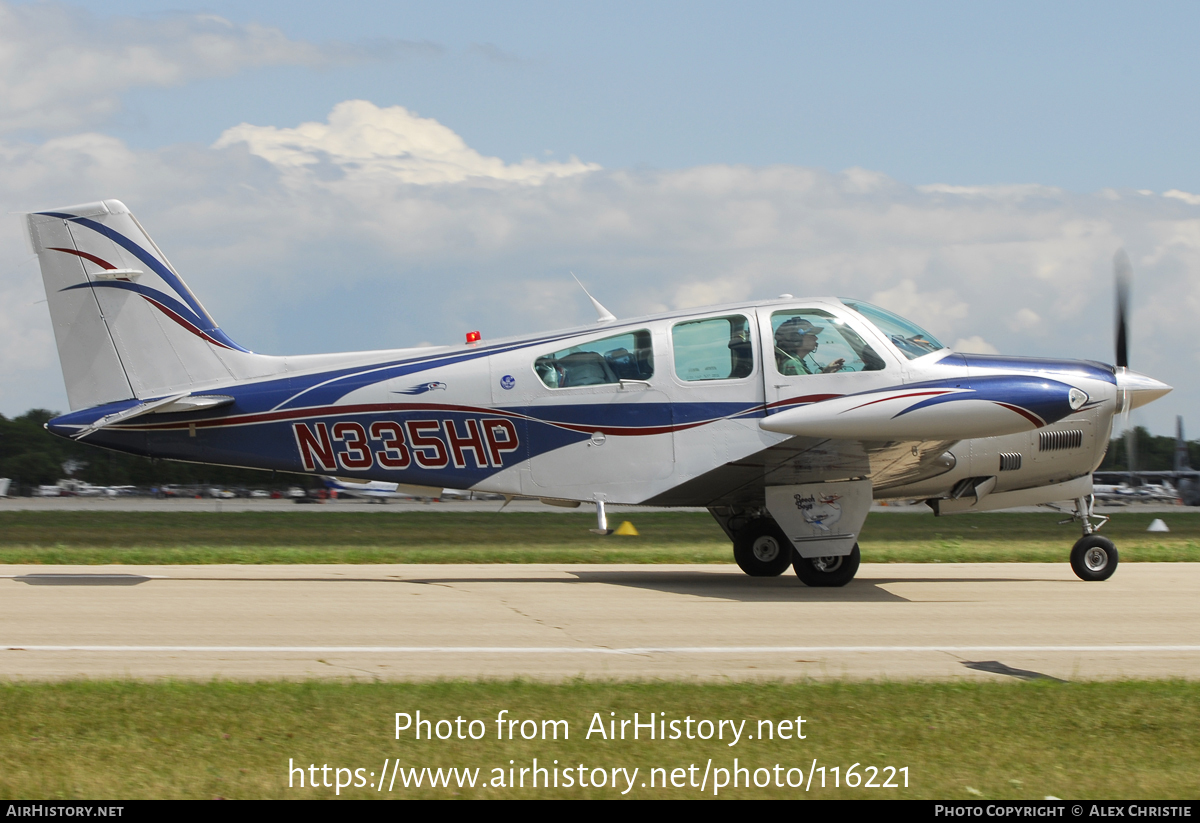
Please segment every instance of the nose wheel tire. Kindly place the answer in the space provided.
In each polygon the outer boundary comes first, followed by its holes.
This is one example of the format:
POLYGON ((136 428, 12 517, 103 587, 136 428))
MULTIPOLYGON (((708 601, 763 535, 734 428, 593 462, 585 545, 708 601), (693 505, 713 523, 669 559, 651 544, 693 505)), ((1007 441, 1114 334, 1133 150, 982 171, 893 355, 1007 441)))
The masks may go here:
POLYGON ((758 577, 768 577, 777 576, 787 569, 791 562, 793 550, 791 543, 773 521, 764 518, 752 521, 736 534, 734 542, 734 557, 739 567, 748 575, 758 577))
POLYGON ((1109 539, 1093 534, 1084 536, 1073 546, 1070 557, 1072 569, 1079 578, 1086 581, 1102 581, 1112 576, 1118 566, 1118 551, 1109 539))
POLYGON ((860 549, 856 543, 849 555, 806 558, 801 557, 798 553, 794 554, 792 564, 797 577, 809 587, 843 587, 853 579, 860 565, 860 549))

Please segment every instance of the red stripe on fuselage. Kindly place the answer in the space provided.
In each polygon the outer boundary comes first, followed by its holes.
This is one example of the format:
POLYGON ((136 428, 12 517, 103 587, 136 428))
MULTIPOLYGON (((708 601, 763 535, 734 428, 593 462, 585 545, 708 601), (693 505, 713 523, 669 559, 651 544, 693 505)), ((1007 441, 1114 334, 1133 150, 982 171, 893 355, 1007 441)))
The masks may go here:
POLYGON ((1043 419, 1023 408, 1010 404, 997 401, 992 401, 997 404, 1014 412, 1019 414, 1032 422, 1037 429, 1043 427, 1047 424, 1043 419))
POLYGON ((845 395, 838 394, 817 394, 790 398, 773 402, 766 405, 764 409, 773 409, 785 406, 818 403, 826 400, 839 398, 845 395))
POLYGON ((500 416, 548 425, 584 434, 600 432, 610 436, 636 436, 655 435, 687 430, 737 416, 745 413, 675 425, 628 427, 568 423, 540 418, 494 408, 461 406, 449 404, 358 404, 258 413, 203 420, 156 423, 144 423, 110 427, 115 429, 144 431, 186 429, 192 426, 199 428, 214 428, 261 424, 289 420, 342 416, 351 414, 403 412, 426 412, 439 411, 477 415, 500 416))
POLYGON ((892 400, 904 399, 912 397, 929 396, 937 396, 951 393, 956 390, 929 390, 931 391, 916 392, 888 397, 883 398, 859 405, 846 410, 841 413, 859 409, 871 405, 892 400))

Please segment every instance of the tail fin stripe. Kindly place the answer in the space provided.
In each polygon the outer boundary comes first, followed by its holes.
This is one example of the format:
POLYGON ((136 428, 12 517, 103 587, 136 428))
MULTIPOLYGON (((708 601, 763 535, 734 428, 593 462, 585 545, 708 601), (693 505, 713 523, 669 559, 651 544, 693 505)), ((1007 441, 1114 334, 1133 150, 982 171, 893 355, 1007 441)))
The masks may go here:
POLYGON ((171 287, 178 295, 195 313, 201 320, 201 326, 205 331, 212 332, 218 330, 216 323, 207 313, 179 278, 159 260, 136 243, 118 232, 102 224, 88 218, 74 217, 73 222, 91 229, 103 235, 127 250, 148 266, 171 287))
POLYGON ((143 295, 148 301, 168 317, 190 332, 194 334, 208 342, 225 349, 229 349, 232 347, 215 338, 197 327, 165 305, 154 299, 143 295))
MULTIPOLYGON (((226 348, 247 353, 251 352, 233 341, 216 323, 207 313, 181 279, 153 255, 131 240, 113 229, 87 218, 77 217, 71 221, 92 229, 105 236, 125 248, 148 266, 166 282, 192 310, 196 318, 194 322, 198 329, 202 330, 208 338, 226 348)), ((189 312, 184 311, 181 316, 187 316, 189 312)))
POLYGON ((77 250, 57 247, 48 247, 48 249, 78 256, 96 264, 107 270, 116 270, 118 267, 94 255, 77 250))
POLYGON ((25 227, 33 249, 37 252, 71 410, 105 407, 128 400, 169 396, 198 387, 274 375, 281 371, 279 361, 253 354, 230 339, 219 327, 125 204, 112 199, 27 214, 25 227))
POLYGON ((136 292, 171 319, 193 334, 215 345, 228 349, 233 347, 210 334, 201 327, 195 315, 178 301, 156 290, 139 284, 116 281, 114 282, 86 282, 66 287, 60 291, 67 291, 84 288, 115 288, 136 292))

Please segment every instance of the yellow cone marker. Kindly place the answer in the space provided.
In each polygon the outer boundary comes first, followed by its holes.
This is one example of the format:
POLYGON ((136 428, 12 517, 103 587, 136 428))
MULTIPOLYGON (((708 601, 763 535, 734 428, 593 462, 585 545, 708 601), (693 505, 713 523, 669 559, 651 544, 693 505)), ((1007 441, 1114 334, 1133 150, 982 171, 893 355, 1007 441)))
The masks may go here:
POLYGON ((626 536, 638 536, 639 533, 630 521, 623 521, 617 529, 614 534, 626 536))

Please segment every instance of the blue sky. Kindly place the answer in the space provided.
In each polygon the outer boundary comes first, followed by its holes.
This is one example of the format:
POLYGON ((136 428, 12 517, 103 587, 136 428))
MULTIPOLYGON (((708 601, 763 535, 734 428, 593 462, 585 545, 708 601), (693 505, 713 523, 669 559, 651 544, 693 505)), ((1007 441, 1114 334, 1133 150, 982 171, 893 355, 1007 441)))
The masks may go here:
POLYGON ((320 118, 341 100, 363 98, 382 106, 400 105, 453 126, 477 151, 512 161, 551 150, 615 167, 679 168, 712 163, 872 168, 909 183, 950 182, 957 184, 1037 183, 1087 192, 1103 188, 1200 190, 1194 135, 1200 130, 1200 87, 1196 81, 1195 31, 1200 30, 1200 7, 1193 3, 702 3, 284 2, 187 4, 118 1, 71 3, 101 19, 124 15, 153 19, 199 13, 276 27, 294 39, 392 55, 390 59, 314 69, 285 66, 126 95, 126 110, 105 129, 137 146, 214 140, 231 121, 283 126, 320 118))
MULTIPOLYGON (((1119 246, 1128 249, 1136 270, 1133 365, 1178 387, 1135 420, 1164 434, 1196 408, 1200 342, 1193 329, 1200 302, 1200 166, 1194 159, 1200 107, 1194 35, 1200 28, 1200 5, 1179 3, 336 3, 0 2, 0 199, 8 213, 117 196, 132 208, 227 331, 253 349, 277 353, 453 342, 469 327, 493 336, 587 320, 589 311, 565 273, 573 269, 619 315, 790 292, 854 294, 911 315, 949 342, 982 350, 1111 359, 1111 257, 1119 246)), ((15 223, 0 229, 0 247, 13 264, 0 275, 0 413, 66 405, 38 280, 15 223)))

